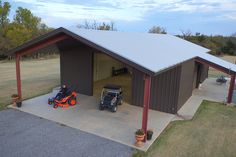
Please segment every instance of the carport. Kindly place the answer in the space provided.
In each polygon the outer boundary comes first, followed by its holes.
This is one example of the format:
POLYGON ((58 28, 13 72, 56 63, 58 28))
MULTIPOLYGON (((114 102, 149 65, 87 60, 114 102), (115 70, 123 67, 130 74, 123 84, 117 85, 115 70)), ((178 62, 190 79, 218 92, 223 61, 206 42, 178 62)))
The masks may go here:
POLYGON ((214 62, 214 60, 211 61, 198 57, 194 60, 196 60, 196 62, 206 65, 208 65, 208 66, 220 71, 230 76, 230 83, 228 91, 227 102, 227 103, 231 103, 232 101, 233 94, 235 83, 235 71, 233 71, 229 68, 225 68, 228 67, 224 64, 221 64, 214 62))
POLYGON ((52 93, 47 94, 23 101, 24 106, 20 108, 14 108, 24 112, 32 114, 58 123, 62 125, 78 129, 113 141, 127 145, 131 147, 146 151, 165 128, 171 121, 175 115, 157 111, 151 109, 149 112, 150 121, 149 119, 149 127, 153 129, 154 133, 151 141, 147 141, 143 147, 139 148, 135 147, 134 142, 135 142, 134 133, 136 129, 140 128, 140 124, 142 121, 142 108, 125 103, 119 106, 119 110, 115 114, 109 111, 99 111, 97 105, 99 103, 99 99, 94 96, 90 96, 79 94, 77 98, 78 100, 78 104, 72 107, 63 109, 64 108, 59 108, 55 109, 51 106, 47 105, 47 99, 55 95, 59 91, 55 88, 52 93))
POLYGON ((93 63, 94 54, 98 51, 132 68, 132 99, 132 105, 142 106, 142 128, 146 133, 148 126, 148 114, 151 107, 157 110, 170 113, 177 113, 179 107, 191 96, 192 88, 192 82, 184 77, 183 73, 187 73, 189 64, 194 67, 196 62, 217 68, 232 76, 228 96, 228 103, 231 103, 234 85, 236 68, 233 64, 225 62, 218 58, 207 54, 209 50, 194 44, 170 35, 141 34, 135 33, 133 34, 117 32, 84 30, 70 31, 63 28, 59 28, 51 32, 22 45, 8 53, 15 55, 16 61, 16 67, 17 89, 18 94, 22 99, 20 72, 20 60, 21 56, 34 52, 36 50, 52 44, 57 44, 60 51, 61 77, 61 84, 67 84, 74 87, 78 93, 90 96, 93 96, 93 63), (182 101, 179 104, 180 90, 180 86, 184 81, 188 81, 190 92, 186 93, 186 89, 181 89, 181 92, 184 92, 182 101), (184 68, 182 63, 190 62, 184 68), (157 100, 158 97, 162 101, 157 100))
MULTIPOLYGON (((20 61, 22 56, 32 53, 37 50, 48 46, 53 44, 57 44, 61 42, 62 44, 57 46, 60 48, 61 45, 63 45, 63 48, 69 46, 67 41, 74 43, 78 40, 83 43, 85 43, 90 47, 94 47, 98 50, 117 60, 126 64, 133 68, 136 68, 143 72, 144 74, 143 78, 144 82, 144 89, 143 93, 144 93, 142 117, 142 127, 141 127, 146 133, 147 131, 148 113, 149 105, 151 82, 151 77, 154 73, 152 71, 148 70, 137 64, 132 62, 130 62, 125 59, 124 58, 117 55, 112 52, 106 53, 107 51, 93 43, 88 41, 82 37, 79 37, 72 33, 73 32, 68 31, 63 28, 59 28, 47 34, 40 36, 40 37, 30 41, 14 49, 9 52, 10 55, 14 54, 15 55, 16 67, 16 73, 17 89, 17 93, 22 100, 23 98, 21 90, 21 84, 20 65, 20 61)), ((83 91, 81 92, 88 95, 92 95, 91 91, 83 91)), ((68 78, 64 77, 66 78, 62 78, 61 82, 65 81, 68 78)), ((84 68, 80 69, 82 73, 84 72, 84 68)), ((60 55, 60 57, 66 57, 61 55, 60 55)), ((63 55, 67 54, 68 53, 64 53, 63 55)), ((87 80, 90 81, 94 81, 92 80, 87 80)), ((72 43, 72 47, 74 46, 72 43)), ((91 89, 93 89, 92 87, 91 85, 91 89)), ((137 129, 140 128, 139 126, 137 129)), ((63 69, 60 70, 63 71, 63 69)), ((146 138, 145 141, 146 143, 146 138)))

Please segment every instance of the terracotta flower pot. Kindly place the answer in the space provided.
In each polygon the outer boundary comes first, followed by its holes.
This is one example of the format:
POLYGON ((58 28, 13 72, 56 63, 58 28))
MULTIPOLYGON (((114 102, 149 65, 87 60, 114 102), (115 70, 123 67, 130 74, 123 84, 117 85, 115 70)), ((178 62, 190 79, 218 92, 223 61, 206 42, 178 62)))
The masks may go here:
POLYGON ((19 96, 15 96, 17 97, 12 97, 12 100, 13 106, 16 106, 17 101, 19 100, 19 96))
POLYGON ((145 135, 146 134, 142 135, 137 135, 136 133, 135 137, 136 141, 135 144, 138 148, 139 147, 143 146, 143 142, 145 135))

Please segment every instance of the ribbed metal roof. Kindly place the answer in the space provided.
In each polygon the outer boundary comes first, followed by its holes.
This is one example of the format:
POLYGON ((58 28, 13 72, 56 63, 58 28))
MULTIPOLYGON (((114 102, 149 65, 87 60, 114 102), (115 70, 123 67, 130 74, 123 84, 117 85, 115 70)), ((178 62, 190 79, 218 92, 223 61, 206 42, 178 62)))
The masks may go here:
POLYGON ((9 55, 20 51, 28 47, 36 44, 42 42, 48 38, 55 36, 59 34, 64 33, 84 43, 100 50, 115 58, 120 60, 125 63, 129 64, 138 69, 142 71, 153 75, 166 69, 181 63, 187 60, 192 59, 198 57, 225 68, 231 71, 236 72, 236 65, 223 60, 207 53, 211 50, 205 48, 172 35, 162 34, 140 33, 133 33, 113 31, 90 30, 82 29, 69 29, 59 28, 55 30, 28 42, 10 51, 9 50, 9 55))
POLYGON ((231 63, 209 54, 208 53, 210 50, 195 44, 182 39, 178 37, 166 34, 137 33, 133 33, 110 31, 92 30, 79 29, 71 31, 88 40, 109 50, 149 70, 156 73, 170 67, 185 61, 193 58, 198 57, 202 58, 208 61, 226 68, 232 71, 236 72, 236 65, 231 63))

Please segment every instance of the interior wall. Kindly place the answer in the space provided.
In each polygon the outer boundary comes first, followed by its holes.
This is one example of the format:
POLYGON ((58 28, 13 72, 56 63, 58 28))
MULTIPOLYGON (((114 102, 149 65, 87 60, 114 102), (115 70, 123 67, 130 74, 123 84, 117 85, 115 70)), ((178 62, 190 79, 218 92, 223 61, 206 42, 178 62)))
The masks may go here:
POLYGON ((123 93, 123 101, 130 103, 131 101, 131 82, 132 70, 128 66, 121 62, 116 60, 111 57, 100 52, 94 51, 94 61, 93 70, 94 79, 93 77, 94 83, 93 96, 98 97, 100 97, 101 91, 104 86, 108 84, 112 84, 119 85, 122 87, 123 93), (112 76, 112 67, 113 67, 116 69, 124 68, 124 67, 128 68, 128 70, 129 72, 125 74, 121 74, 116 76, 112 76))
POLYGON ((75 90, 79 93, 87 95, 92 95, 93 93, 93 63, 93 54, 92 49, 85 45, 73 40, 66 40, 58 43, 58 47, 60 51, 60 60, 61 84, 66 84, 70 89, 75 90))
POLYGON ((96 81, 111 77, 112 75, 112 67, 116 67, 114 68, 117 69, 124 67, 124 64, 100 52, 96 52, 96 50, 94 54, 93 75, 93 80, 96 81))

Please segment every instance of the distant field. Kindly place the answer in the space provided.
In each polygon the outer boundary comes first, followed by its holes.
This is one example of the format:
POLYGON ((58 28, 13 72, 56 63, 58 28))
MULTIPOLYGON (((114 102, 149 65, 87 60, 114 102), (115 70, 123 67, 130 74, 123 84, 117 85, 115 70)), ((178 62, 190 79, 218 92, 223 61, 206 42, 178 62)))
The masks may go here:
MULTIPOLYGON (((217 77, 221 75, 227 76, 226 75, 226 74, 212 68, 209 68, 209 77, 217 77)), ((236 62, 236 56, 221 56, 223 57, 219 57, 225 60, 235 64, 236 62)))
MULTIPOLYGON (((23 98, 29 98, 42 94, 49 92, 54 87, 59 85, 60 77, 60 75, 59 58, 52 58, 54 59, 38 60, 22 61, 21 64, 21 72, 22 86, 22 90, 23 98)), ((16 93, 16 87, 15 62, 0 62, 0 109, 2 109, 8 104, 12 101, 11 100, 10 96, 15 93, 16 93)))

